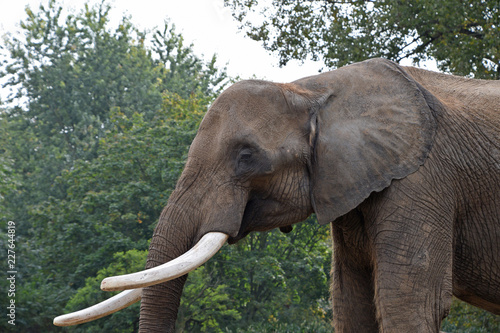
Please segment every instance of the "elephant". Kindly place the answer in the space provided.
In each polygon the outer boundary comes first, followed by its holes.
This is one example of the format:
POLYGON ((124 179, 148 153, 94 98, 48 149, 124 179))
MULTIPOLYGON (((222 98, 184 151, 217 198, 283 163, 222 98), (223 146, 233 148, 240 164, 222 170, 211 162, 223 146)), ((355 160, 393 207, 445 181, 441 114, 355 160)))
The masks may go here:
POLYGON ((99 318, 141 299, 140 332, 173 332, 183 287, 188 272, 204 263, 225 243, 234 244, 253 231, 263 232, 276 228, 288 233, 293 225, 315 213, 319 224, 330 224, 333 246, 331 299, 335 332, 438 332, 442 321, 448 314, 453 296, 500 316, 500 82, 471 79, 401 65, 385 59, 371 59, 284 84, 255 80, 237 82, 222 92, 209 108, 190 147, 185 167, 153 233, 145 271, 103 280, 101 288, 105 290, 128 290, 94 307, 55 318, 55 325, 71 325, 99 318))

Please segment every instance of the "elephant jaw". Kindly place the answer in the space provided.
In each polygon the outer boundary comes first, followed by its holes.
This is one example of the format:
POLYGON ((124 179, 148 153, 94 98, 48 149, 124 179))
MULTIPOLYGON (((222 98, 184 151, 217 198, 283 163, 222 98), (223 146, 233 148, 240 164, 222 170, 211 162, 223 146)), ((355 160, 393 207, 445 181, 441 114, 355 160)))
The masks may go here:
POLYGON ((102 281, 101 290, 111 291, 129 289, 103 302, 82 310, 57 317, 53 321, 54 325, 59 326, 70 326, 88 322, 111 314, 131 305, 141 299, 142 287, 153 285, 172 280, 189 273, 209 260, 223 245, 229 237, 227 234, 218 232, 210 232, 203 236, 200 240, 194 247, 184 254, 162 265, 143 271, 131 274, 106 278, 102 281))

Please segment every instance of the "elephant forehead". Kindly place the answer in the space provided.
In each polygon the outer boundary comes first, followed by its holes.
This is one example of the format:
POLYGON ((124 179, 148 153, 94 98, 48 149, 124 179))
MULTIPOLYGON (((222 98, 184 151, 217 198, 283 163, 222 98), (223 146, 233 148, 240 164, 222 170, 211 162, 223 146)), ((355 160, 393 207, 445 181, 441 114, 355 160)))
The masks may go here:
POLYGON ((219 96, 208 112, 200 127, 200 132, 203 132, 212 137, 218 133, 217 138, 232 138, 235 136, 256 136, 265 139, 275 140, 287 134, 294 126, 294 118, 290 115, 286 101, 279 87, 272 83, 263 81, 248 81, 240 84, 235 84, 219 96))
POLYGON ((281 89, 274 83, 263 81, 242 81, 232 86, 222 93, 214 103, 210 111, 211 114, 217 114, 222 117, 239 119, 251 122, 264 118, 274 117, 286 112, 286 103, 281 89))

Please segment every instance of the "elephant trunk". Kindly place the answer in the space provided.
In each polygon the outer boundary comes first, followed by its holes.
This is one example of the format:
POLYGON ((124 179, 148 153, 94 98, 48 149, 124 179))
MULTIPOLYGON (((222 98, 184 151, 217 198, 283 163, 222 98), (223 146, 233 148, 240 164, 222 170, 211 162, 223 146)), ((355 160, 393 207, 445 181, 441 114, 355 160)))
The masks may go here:
POLYGON ((91 321, 117 311, 142 298, 139 332, 174 332, 182 291, 187 278, 187 273, 201 265, 217 252, 228 239, 237 235, 247 196, 241 191, 235 191, 231 186, 218 186, 217 194, 210 190, 214 185, 212 179, 199 179, 201 172, 186 168, 160 217, 151 241, 145 271, 119 276, 106 278, 102 281, 101 288, 108 291, 130 289, 136 290, 124 292, 95 306, 55 318, 54 325, 67 326, 91 321), (211 209, 215 205, 218 209, 211 209))
MULTIPOLYGON (((190 217, 187 211, 181 209, 174 204, 169 203, 161 215, 150 244, 149 252, 147 258, 146 269, 152 268, 161 265, 174 259, 180 256, 191 248, 195 239, 197 230, 191 230, 195 224, 190 221, 190 217)), ((179 278, 155 285, 143 288, 140 315, 140 327, 139 332, 175 332, 175 323, 180 302, 182 291, 188 275, 184 275, 179 278)))
MULTIPOLYGON (((158 327, 159 331, 173 331, 179 304, 179 300, 187 274, 209 260, 223 245, 230 236, 222 232, 199 233, 202 237, 190 250, 179 256, 175 255, 182 252, 183 246, 191 242, 190 231, 182 231, 182 235, 177 233, 161 236, 165 226, 180 223, 185 226, 189 224, 182 214, 176 223, 165 222, 172 213, 168 213, 172 206, 168 206, 156 230, 151 245, 150 254, 145 271, 105 278, 101 284, 101 289, 110 291, 117 290, 130 289, 98 304, 82 310, 57 317, 54 321, 55 326, 67 326, 79 324, 94 320, 115 312, 139 300, 143 293, 143 287, 159 285, 159 287, 147 289, 143 301, 144 308, 142 314, 144 331, 155 331, 154 327, 158 327), (168 249, 173 243, 177 247, 173 249, 168 249), (166 241, 171 237, 172 241, 166 241), (159 316, 163 321, 158 320, 159 316), (182 244, 178 245, 179 240, 182 244)), ((183 230, 178 228, 171 229, 167 230, 183 230)), ((199 236, 193 237, 196 241, 199 236)))
POLYGON ((187 275, 177 278, 177 279, 160 284, 144 288, 141 303, 139 332, 175 332, 175 321, 176 323, 178 309, 180 305, 180 300, 183 288, 186 281, 187 275))

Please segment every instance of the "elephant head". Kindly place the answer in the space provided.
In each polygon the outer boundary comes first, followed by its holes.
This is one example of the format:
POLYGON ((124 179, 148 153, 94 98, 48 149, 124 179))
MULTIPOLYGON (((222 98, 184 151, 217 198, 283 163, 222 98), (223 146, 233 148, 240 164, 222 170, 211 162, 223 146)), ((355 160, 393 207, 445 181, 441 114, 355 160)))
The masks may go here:
MULTIPOLYGON (((372 192, 381 191, 395 179, 400 179, 416 171, 424 162, 432 146, 436 123, 426 91, 407 75, 403 69, 389 61, 377 59, 344 67, 334 71, 305 78, 286 85, 262 81, 244 81, 234 84, 219 96, 208 111, 190 148, 185 168, 160 218, 152 239, 145 272, 103 280, 103 288, 107 290, 142 288, 141 332, 173 331, 186 273, 203 262, 225 242, 234 243, 253 231, 265 231, 276 228, 289 232, 290 226, 316 213, 319 223, 328 223, 345 214, 363 202, 372 192), (167 272, 155 267, 166 263, 167 272), (200 252, 207 255, 201 259, 194 259, 200 252)), ((56 324, 63 325, 89 321, 121 308, 141 297, 140 290, 118 295, 119 301, 109 301, 94 312, 80 312, 77 316, 65 315, 56 320, 56 324)))

